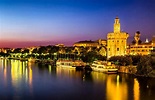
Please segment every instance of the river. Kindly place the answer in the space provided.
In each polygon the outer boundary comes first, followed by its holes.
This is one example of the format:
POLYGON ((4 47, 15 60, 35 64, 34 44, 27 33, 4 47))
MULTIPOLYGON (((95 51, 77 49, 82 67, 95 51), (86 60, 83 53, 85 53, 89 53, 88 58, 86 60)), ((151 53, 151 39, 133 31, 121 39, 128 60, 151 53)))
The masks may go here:
POLYGON ((71 100, 154 100, 155 98, 155 79, 151 78, 145 78, 139 77, 137 78, 132 75, 128 74, 106 74, 97 72, 83 71, 79 71, 71 69, 67 69, 54 67, 49 65, 50 66, 38 66, 37 64, 25 61, 23 62, 16 60, 0 59, 0 99, 11 100, 35 100, 71 100))

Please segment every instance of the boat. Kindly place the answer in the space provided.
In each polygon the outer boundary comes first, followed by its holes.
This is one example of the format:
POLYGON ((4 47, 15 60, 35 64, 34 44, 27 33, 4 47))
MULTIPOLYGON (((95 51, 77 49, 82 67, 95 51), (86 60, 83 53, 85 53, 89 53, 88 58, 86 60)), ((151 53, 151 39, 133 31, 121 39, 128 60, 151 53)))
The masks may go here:
POLYGON ((81 60, 73 60, 73 65, 71 66, 76 67, 77 70, 83 70, 86 65, 86 63, 85 63, 81 60))
POLYGON ((64 59, 58 59, 56 62, 56 66, 59 67, 66 68, 70 68, 74 69, 79 68, 83 68, 84 66, 84 62, 80 60, 64 59))
POLYGON ((112 62, 102 61, 94 61, 90 67, 91 67, 92 71, 95 71, 107 73, 117 73, 118 72, 118 68, 113 64, 110 63, 112 62))

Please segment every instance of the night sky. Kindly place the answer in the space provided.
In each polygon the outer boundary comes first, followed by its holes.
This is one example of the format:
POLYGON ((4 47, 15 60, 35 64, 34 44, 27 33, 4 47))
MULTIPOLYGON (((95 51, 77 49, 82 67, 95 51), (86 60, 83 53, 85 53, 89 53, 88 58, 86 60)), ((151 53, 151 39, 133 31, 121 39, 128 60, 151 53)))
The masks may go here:
POLYGON ((121 30, 129 33, 129 40, 132 40, 134 35, 136 31, 141 31, 141 39, 144 41, 147 37, 150 41, 153 35, 155 35, 155 0, 0 0, 0 47, 20 47, 46 45, 50 45, 55 44, 62 43, 66 45, 71 45, 75 42, 82 40, 96 40, 100 38, 105 39, 108 32, 112 32, 113 30, 114 19, 115 19, 117 15, 120 19, 121 25, 121 30))

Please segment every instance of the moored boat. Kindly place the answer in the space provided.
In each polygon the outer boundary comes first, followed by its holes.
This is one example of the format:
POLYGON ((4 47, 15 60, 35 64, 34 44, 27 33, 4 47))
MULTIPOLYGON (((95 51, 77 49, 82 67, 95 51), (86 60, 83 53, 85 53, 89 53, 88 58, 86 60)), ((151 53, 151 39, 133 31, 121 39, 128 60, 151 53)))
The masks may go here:
POLYGON ((72 69, 79 68, 83 68, 84 66, 84 62, 80 60, 64 59, 59 59, 56 61, 56 65, 57 67, 70 68, 74 68, 72 69))
POLYGON ((93 72, 94 71, 95 71, 107 73, 117 73, 118 72, 118 68, 113 64, 109 63, 111 62, 103 61, 94 61, 91 66, 93 72))

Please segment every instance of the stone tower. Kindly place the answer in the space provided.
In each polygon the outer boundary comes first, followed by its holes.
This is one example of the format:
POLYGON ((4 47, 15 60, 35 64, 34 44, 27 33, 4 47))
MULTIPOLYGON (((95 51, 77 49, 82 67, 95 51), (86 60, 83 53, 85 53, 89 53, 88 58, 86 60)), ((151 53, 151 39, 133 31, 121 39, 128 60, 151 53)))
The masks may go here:
POLYGON ((114 27, 114 31, 107 34, 107 58, 109 58, 113 56, 119 56, 123 55, 122 56, 126 54, 127 39, 129 35, 127 35, 129 34, 125 32, 121 32, 120 27, 120 22, 118 17, 115 18, 114 27))
POLYGON ((120 25, 119 18, 117 17, 115 18, 114 29, 114 33, 120 33, 120 25))

